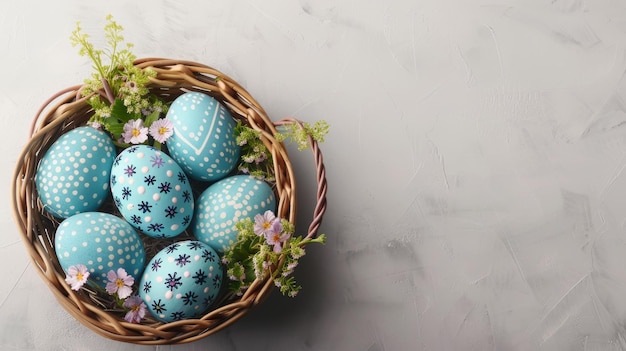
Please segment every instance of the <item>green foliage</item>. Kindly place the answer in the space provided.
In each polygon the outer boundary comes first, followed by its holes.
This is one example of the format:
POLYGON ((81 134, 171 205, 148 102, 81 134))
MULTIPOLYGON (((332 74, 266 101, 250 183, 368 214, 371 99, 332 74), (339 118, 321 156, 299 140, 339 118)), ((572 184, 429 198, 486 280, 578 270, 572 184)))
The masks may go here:
MULTIPOLYGON (((247 173, 259 179, 270 181, 274 181, 273 163, 271 154, 261 139, 261 133, 239 122, 234 131, 237 143, 241 146, 241 161, 237 169, 243 173, 247 173)), ((315 124, 303 123, 300 126, 297 122, 290 123, 284 126, 282 131, 276 134, 276 139, 280 142, 290 140, 296 143, 300 151, 307 149, 310 145, 310 138, 318 142, 323 142, 325 137, 329 130, 329 124, 323 120, 319 120, 315 124)))
MULTIPOLYGON (((237 240, 224 254, 222 260, 226 264, 230 291, 242 295, 255 279, 260 279, 270 274, 275 284, 285 296, 295 297, 301 288, 296 282, 292 274, 300 258, 305 255, 304 245, 311 243, 325 243, 326 237, 322 234, 313 239, 292 236, 285 242, 281 251, 276 253, 267 243, 263 235, 257 235, 254 231, 254 223, 252 219, 246 218, 236 223, 235 227, 238 232, 237 240)), ((293 224, 284 219, 280 219, 284 233, 292 234, 294 230, 293 224)))
POLYGON ((316 122, 312 125, 308 123, 302 123, 302 127, 296 123, 291 123, 285 126, 283 131, 276 135, 277 140, 282 142, 288 139, 297 144, 298 150, 302 151, 306 149, 310 146, 309 137, 318 142, 324 142, 325 137, 329 130, 329 125, 324 119, 316 122))
MULTIPOLYGON (((107 22, 104 28, 104 35, 108 47, 104 49, 97 49, 90 41, 89 35, 83 32, 79 21, 70 38, 72 46, 79 48, 79 55, 88 57, 91 61, 94 71, 89 78, 85 79, 83 88, 81 92, 84 97, 93 94, 88 101, 95 113, 89 122, 99 124, 112 134, 114 141, 119 139, 125 123, 132 119, 141 119, 154 113, 165 113, 168 106, 151 94, 147 86, 151 77, 156 77, 156 72, 148 69, 143 70, 137 67, 133 63, 136 58, 132 52, 133 44, 124 42, 123 27, 113 20, 112 15, 106 17, 107 22)), ((145 126, 150 127, 146 120, 145 126)))
POLYGON ((249 174, 261 180, 274 181, 273 167, 273 163, 271 154, 260 138, 260 132, 249 127, 238 121, 234 131, 236 141, 241 148, 241 161, 237 168, 240 172, 249 174))

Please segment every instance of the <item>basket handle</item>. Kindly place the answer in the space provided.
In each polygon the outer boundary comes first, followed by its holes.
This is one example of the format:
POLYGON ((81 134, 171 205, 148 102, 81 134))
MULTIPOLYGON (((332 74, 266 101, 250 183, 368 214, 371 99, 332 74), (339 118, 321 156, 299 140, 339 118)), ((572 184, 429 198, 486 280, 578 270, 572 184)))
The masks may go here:
MULTIPOLYGON (((318 234, 317 232, 322 222, 322 219, 327 207, 326 195, 327 193, 327 186, 326 173, 321 149, 320 149, 317 141, 309 134, 308 139, 314 159, 316 171, 316 181, 317 185, 316 200, 316 205, 313 212, 313 218, 309 226, 306 238, 315 238, 318 234)), ((300 128, 304 129, 303 122, 295 118, 287 117, 275 122, 274 126, 281 126, 295 123, 300 128)))

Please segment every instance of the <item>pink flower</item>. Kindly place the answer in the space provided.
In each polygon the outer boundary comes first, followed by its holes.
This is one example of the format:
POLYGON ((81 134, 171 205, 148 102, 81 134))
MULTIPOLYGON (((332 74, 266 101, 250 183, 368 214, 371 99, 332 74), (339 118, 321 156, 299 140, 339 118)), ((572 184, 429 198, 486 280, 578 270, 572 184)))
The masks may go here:
POLYGON ((294 270, 298 264, 298 262, 296 261, 293 262, 288 264, 286 268, 282 274, 283 276, 287 276, 293 273, 294 270))
POLYGON ((264 161, 267 157, 265 153, 260 153, 258 157, 256 157, 254 161, 255 161, 256 164, 258 164, 264 161))
POLYGON ((65 281, 71 285, 71 289, 77 291, 86 283, 90 273, 85 265, 79 264, 75 266, 69 266, 68 271, 65 281))
POLYGON ((102 130, 102 124, 100 122, 96 121, 91 121, 86 123, 93 128, 98 130, 102 130))
POLYGON ((136 93, 138 90, 139 89, 135 81, 129 81, 125 83, 125 87, 132 93, 136 93))
POLYGON ((140 323, 141 319, 145 317, 146 311, 146 306, 142 299, 139 296, 135 295, 130 297, 124 301, 123 306, 124 307, 129 309, 124 318, 127 322, 134 323, 140 323))
POLYGON ((122 267, 117 270, 117 274, 112 270, 107 273, 107 278, 109 281, 106 286, 106 291, 110 294, 117 293, 120 299, 124 299, 129 296, 132 292, 132 288, 131 288, 134 283, 134 278, 128 274, 122 267))
POLYGON ((144 127, 143 122, 140 118, 135 120, 129 120, 124 126, 124 132, 122 135, 125 143, 140 144, 146 141, 148 137, 148 128, 144 127))
POLYGON ((286 241, 290 237, 289 233, 282 233, 282 225, 280 219, 276 219, 272 224, 271 229, 265 232, 265 236, 267 244, 272 245, 274 252, 279 253, 282 249, 282 243, 286 241))
POLYGON ((255 217, 254 230, 255 234, 260 236, 265 234, 272 229, 272 225, 276 218, 272 211, 268 210, 262 215, 258 213, 255 217))
POLYGON ((159 143, 165 143, 168 138, 173 134, 173 123, 169 119, 165 118, 161 118, 153 122, 150 127, 149 130, 150 135, 159 143))
POLYGON ((259 214, 255 215, 254 232, 259 236, 263 235, 266 239, 267 244, 272 245, 274 252, 279 253, 282 249, 282 243, 286 241, 290 237, 290 233, 283 233, 283 227, 280 218, 275 216, 272 211, 268 210, 263 215, 259 214))

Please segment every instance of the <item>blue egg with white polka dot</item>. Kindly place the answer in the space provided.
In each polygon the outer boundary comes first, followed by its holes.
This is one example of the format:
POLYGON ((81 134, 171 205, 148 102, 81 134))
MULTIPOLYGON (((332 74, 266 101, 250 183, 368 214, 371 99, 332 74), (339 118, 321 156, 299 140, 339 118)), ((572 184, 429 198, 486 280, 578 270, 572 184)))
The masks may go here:
POLYGON ((83 212, 95 211, 103 204, 109 193, 109 180, 111 168, 116 155, 113 141, 105 132, 86 126, 70 130, 59 137, 51 146, 42 158, 36 172, 35 183, 39 198, 45 210, 58 218, 67 218, 73 215, 83 212))
POLYGON ((85 265, 90 273, 89 279, 104 288, 107 282, 107 273, 112 270, 116 272, 119 268, 123 268, 128 274, 139 280, 140 275, 143 271, 146 259, 143 243, 138 233, 124 220, 111 214, 98 212, 86 212, 69 217, 62 222, 56 230, 54 242, 56 255, 63 270, 67 272, 69 267, 80 264, 85 265))
POLYGON ((173 135, 168 139, 167 144, 170 155, 192 179, 203 181, 216 181, 225 177, 237 166, 241 150, 234 135, 235 121, 228 110, 218 101, 209 95, 198 92, 188 92, 176 98, 169 108, 166 116, 173 124, 173 135))
POLYGON ((223 179, 213 184, 203 191, 197 200, 194 221, 191 227, 195 238, 213 247, 218 253, 222 254, 235 242, 238 233, 235 227, 236 223, 245 218, 253 218, 258 214, 262 214, 268 210, 276 212, 276 205, 275 196, 269 184, 265 182, 248 175, 235 175, 223 179))

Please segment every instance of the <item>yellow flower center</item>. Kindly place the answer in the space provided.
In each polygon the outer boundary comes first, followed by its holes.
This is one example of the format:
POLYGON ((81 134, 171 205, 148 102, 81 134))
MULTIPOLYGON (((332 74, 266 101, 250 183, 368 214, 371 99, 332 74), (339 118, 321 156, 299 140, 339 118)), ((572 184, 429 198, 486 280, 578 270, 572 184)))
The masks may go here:
POLYGON ((121 279, 116 279, 116 285, 119 289, 119 287, 123 287, 125 285, 123 280, 121 279))
POLYGON ((82 281, 84 277, 84 275, 80 272, 79 271, 76 275, 76 279, 79 281, 82 281))
POLYGON ((133 129, 132 131, 132 135, 136 137, 137 136, 141 133, 140 132, 138 129, 133 129))
POLYGON ((266 221, 266 222, 263 223, 263 229, 269 229, 271 227, 271 223, 266 221))
POLYGON ((163 134, 167 133, 168 129, 165 127, 161 127, 158 129, 158 133, 161 135, 165 135, 163 134))

